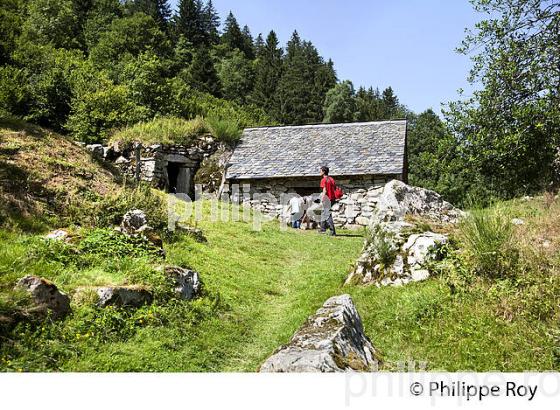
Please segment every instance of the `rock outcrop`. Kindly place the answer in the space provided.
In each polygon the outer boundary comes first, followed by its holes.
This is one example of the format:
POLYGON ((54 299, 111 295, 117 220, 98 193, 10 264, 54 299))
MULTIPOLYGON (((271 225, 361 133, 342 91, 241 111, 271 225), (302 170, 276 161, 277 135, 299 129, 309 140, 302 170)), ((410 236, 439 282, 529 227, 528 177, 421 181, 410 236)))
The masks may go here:
POLYGON ((199 275, 196 271, 175 266, 167 266, 165 269, 165 274, 173 281, 175 293, 182 299, 191 300, 199 296, 202 290, 202 283, 200 280, 199 275))
POLYGON ((407 185, 400 181, 394 180, 387 184, 377 199, 377 205, 369 225, 371 236, 367 239, 361 255, 346 280, 345 284, 402 285, 410 282, 423 280, 429 277, 430 273, 426 266, 427 262, 435 258, 440 248, 448 242, 447 236, 429 231, 422 232, 420 227, 405 221, 405 215, 418 216, 425 220, 445 224, 453 224, 458 222, 464 213, 442 199, 440 195, 433 191, 407 185))
POLYGON ((62 318, 70 312, 70 300, 68 296, 59 290, 55 284, 45 279, 35 276, 29 275, 20 279, 17 284, 17 287, 27 290, 31 295, 36 307, 35 312, 46 313, 48 310, 52 312, 53 317, 62 318))
POLYGON ((288 344, 280 348, 261 365, 259 372, 327 372, 368 371, 377 370, 378 353, 364 332, 361 319, 349 294, 329 298, 324 304, 313 316, 309 317, 304 325, 297 331, 288 344))
POLYGON ((97 289, 98 300, 97 305, 100 307, 116 306, 117 307, 132 307, 137 308, 152 302, 152 296, 150 292, 142 287, 134 286, 110 286, 108 287, 101 287, 97 289))
POLYGON ((377 199, 377 207, 372 219, 373 224, 385 221, 399 221, 403 219, 405 215, 418 215, 434 221, 448 223, 456 223, 463 214, 463 212, 444 200, 439 194, 434 191, 408 185, 401 181, 397 180, 391 180, 384 188, 381 194, 377 199))

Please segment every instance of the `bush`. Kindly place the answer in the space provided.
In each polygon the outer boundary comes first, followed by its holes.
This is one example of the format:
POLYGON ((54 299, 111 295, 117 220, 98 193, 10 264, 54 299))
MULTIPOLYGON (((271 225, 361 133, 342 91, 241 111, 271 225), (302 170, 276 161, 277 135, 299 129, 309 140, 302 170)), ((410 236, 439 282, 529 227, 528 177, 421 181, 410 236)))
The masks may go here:
POLYGON ((390 266, 394 262, 398 252, 398 249, 394 245, 394 235, 391 233, 383 229, 380 225, 376 225, 371 231, 370 242, 373 246, 376 253, 379 261, 386 267, 390 266))
POLYGON ((465 251, 470 265, 477 274, 488 277, 501 277, 515 273, 519 252, 515 245, 513 237, 513 227, 508 217, 499 209, 489 209, 485 210, 473 210, 462 222, 460 228, 465 251))
POLYGON ((237 121, 231 120, 224 120, 213 118, 209 118, 207 121, 209 130, 214 138, 219 141, 232 145, 236 143, 240 139, 242 131, 237 121))
POLYGON ((72 106, 72 113, 66 126, 74 135, 76 139, 88 143, 102 142, 107 139, 110 130, 116 127, 121 127, 147 119, 150 111, 145 107, 137 105, 132 98, 131 91, 125 85, 114 85, 108 81, 103 81, 99 89, 79 95, 74 99, 72 106))

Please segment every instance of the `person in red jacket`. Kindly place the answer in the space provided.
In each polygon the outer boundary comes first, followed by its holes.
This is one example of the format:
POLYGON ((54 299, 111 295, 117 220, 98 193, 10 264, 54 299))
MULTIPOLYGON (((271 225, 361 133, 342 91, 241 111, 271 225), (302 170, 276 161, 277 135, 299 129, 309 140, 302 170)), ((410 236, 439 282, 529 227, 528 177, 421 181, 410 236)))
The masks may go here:
POLYGON ((336 185, 334 179, 329 176, 329 168, 326 166, 322 166, 320 170, 321 176, 322 178, 320 186, 322 189, 321 201, 322 200, 323 209, 321 217, 321 226, 320 233, 325 233, 328 226, 331 236, 336 236, 336 232, 332 216, 331 206, 336 199, 335 193, 336 185))

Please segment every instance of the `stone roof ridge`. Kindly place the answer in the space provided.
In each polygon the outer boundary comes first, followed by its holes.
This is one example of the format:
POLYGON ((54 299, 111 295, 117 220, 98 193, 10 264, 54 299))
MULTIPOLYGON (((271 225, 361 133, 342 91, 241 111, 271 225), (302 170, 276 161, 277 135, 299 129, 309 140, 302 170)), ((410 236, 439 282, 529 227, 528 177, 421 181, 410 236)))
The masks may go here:
POLYGON ((336 123, 319 123, 300 125, 276 125, 253 127, 248 127, 244 129, 244 132, 256 130, 279 129, 288 129, 295 128, 299 129, 308 128, 336 127, 341 127, 369 125, 378 124, 407 122, 409 120, 405 118, 401 118, 399 119, 384 120, 368 121, 358 122, 336 123))

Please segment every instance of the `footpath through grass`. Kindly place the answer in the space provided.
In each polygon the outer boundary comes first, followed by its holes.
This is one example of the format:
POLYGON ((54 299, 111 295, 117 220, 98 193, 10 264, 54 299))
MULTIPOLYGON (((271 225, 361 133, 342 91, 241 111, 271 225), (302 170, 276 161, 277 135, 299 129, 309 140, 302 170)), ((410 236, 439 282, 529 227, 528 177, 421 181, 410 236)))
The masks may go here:
MULTIPOLYGON (((476 280, 453 292, 448 273, 444 272, 423 282, 400 287, 377 287, 342 286, 347 273, 362 248, 363 239, 360 234, 345 232, 350 236, 326 237, 313 232, 281 230, 276 222, 264 224, 261 231, 254 231, 248 222, 205 222, 198 224, 209 241, 201 244, 188 236, 166 246, 167 258, 165 262, 135 255, 126 257, 103 254, 89 254, 78 257, 52 249, 42 250, 39 240, 11 233, 1 233, 0 266, 0 313, 7 307, 5 300, 18 296, 10 293, 17 278, 29 273, 38 274, 52 280, 72 295, 78 287, 88 283, 97 285, 142 283, 157 288, 161 282, 161 265, 165 263, 191 267, 200 272, 206 291, 202 298, 194 302, 166 301, 156 295, 156 304, 130 312, 99 308, 73 299, 73 314, 63 321, 17 327, 0 346, 0 368, 6 370, 123 371, 254 371, 278 347, 287 342, 295 331, 328 297, 343 293, 351 294, 363 319, 365 331, 385 358, 385 370, 397 370, 404 361, 425 362, 426 370, 446 370, 511 371, 560 369, 559 330, 543 301, 554 300, 530 293, 510 279, 495 281, 476 280), (515 314, 517 305, 525 307, 515 314)), ((547 258, 556 265, 560 258, 552 255, 547 258)), ((527 219, 526 230, 532 226, 528 214, 523 214, 527 219)), ((204 215, 210 211, 206 203, 204 215)))

